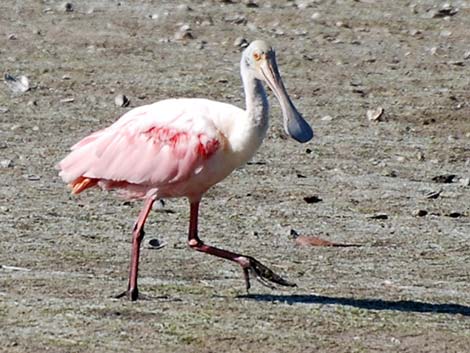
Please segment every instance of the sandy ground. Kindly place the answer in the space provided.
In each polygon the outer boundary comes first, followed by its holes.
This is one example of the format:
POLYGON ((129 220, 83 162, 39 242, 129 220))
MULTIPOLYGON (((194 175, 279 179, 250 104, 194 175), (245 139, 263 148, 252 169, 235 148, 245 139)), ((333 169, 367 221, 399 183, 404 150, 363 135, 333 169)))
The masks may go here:
POLYGON ((0 6, 0 55, 3 73, 28 76, 31 90, 17 95, 0 82, 0 352, 368 352, 468 352, 470 344, 470 81, 470 1, 456 1, 442 11, 442 1, 254 1, 197 1, 177 4, 169 1, 75 1, 68 13, 62 1, 1 1, 0 6), (164 211, 152 213, 142 254, 141 291, 146 299, 136 302, 111 298, 126 287, 131 227, 141 205, 125 202, 98 190, 72 198, 53 168, 76 140, 111 123, 130 108, 172 96, 206 97, 244 106, 239 73, 240 48, 233 45, 238 37, 269 40, 277 51, 281 74, 297 106, 315 128, 316 138, 305 146, 284 138, 278 103, 272 98, 272 123, 268 137, 254 160, 208 192, 201 209, 201 237, 209 243, 251 255, 298 284, 298 288, 269 290, 256 282, 247 296, 240 268, 186 247, 188 208, 186 200, 169 200, 164 211), (349 248, 299 247, 290 237, 291 230, 333 241, 363 245, 349 248), (369 121, 367 110, 384 107, 382 121, 369 121), (115 106, 114 97, 124 93, 132 103, 126 108, 115 106), (153 238, 168 243, 162 250, 150 249, 147 242, 153 238), (188 24, 193 37, 177 40, 179 28, 188 24), (319 196, 321 202, 305 203, 304 197, 319 196), (432 179, 449 173, 455 177, 432 179))

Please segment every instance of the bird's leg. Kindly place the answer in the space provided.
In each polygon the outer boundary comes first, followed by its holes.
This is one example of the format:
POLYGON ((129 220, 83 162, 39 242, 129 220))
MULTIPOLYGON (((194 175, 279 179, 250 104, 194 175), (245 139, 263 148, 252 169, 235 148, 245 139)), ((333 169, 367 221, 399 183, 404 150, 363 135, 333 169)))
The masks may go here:
POLYGON ((138 299, 138 285, 137 287, 138 270, 140 251, 140 246, 145 234, 144 229, 144 225, 147 218, 154 202, 156 198, 152 196, 146 199, 143 209, 141 210, 138 218, 135 224, 133 229, 132 246, 130 266, 129 272, 129 276, 128 287, 126 291, 115 297, 120 298, 126 296, 131 300, 134 301, 138 299))
POLYGON ((271 288, 274 287, 272 283, 292 287, 296 285, 285 280, 281 277, 252 257, 239 254, 204 244, 198 236, 198 217, 199 201, 190 203, 190 220, 188 242, 190 247, 196 250, 236 262, 242 267, 244 275, 247 292, 250 287, 250 273, 252 273, 259 282, 264 285, 271 288))

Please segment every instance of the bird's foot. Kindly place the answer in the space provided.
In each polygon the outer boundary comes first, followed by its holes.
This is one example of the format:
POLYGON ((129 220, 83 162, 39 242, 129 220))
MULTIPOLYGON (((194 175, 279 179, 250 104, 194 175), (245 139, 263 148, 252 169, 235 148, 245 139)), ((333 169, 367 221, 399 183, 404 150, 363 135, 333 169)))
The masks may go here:
POLYGON ((263 285, 271 289, 275 288, 275 284, 290 287, 296 287, 296 283, 289 282, 280 276, 275 273, 270 269, 252 257, 248 256, 243 256, 243 260, 247 260, 245 261, 241 265, 243 269, 247 292, 251 286, 250 283, 250 273, 263 285))
POLYGON ((132 288, 134 289, 129 289, 113 297, 117 299, 124 298, 124 297, 132 301, 136 301, 139 297, 139 293, 137 288, 132 288))

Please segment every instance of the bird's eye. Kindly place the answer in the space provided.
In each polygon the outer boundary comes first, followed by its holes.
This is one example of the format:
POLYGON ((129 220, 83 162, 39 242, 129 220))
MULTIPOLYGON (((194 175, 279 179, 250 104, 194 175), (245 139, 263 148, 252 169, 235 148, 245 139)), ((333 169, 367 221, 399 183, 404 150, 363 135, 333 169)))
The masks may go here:
POLYGON ((255 61, 259 61, 261 59, 261 55, 259 53, 255 52, 253 55, 253 57, 255 61))

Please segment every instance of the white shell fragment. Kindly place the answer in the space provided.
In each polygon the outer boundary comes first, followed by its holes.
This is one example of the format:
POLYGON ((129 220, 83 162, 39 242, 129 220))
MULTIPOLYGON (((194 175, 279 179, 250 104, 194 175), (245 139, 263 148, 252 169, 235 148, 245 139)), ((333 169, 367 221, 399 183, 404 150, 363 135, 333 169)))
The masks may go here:
POLYGON ((379 107, 375 109, 371 109, 367 111, 367 117, 369 121, 383 121, 384 115, 384 109, 383 107, 379 107))
POLYGON ((150 239, 148 243, 148 247, 147 248, 151 249, 156 250, 160 249, 166 246, 168 244, 165 242, 163 242, 155 238, 154 239, 150 239))
POLYGON ((14 164, 13 160, 9 159, 5 159, 0 161, 0 167, 3 168, 11 168, 15 165, 14 164))
POLYGON ((7 73, 4 75, 4 79, 6 84, 11 91, 17 94, 21 94, 26 92, 30 89, 30 85, 29 80, 26 76, 22 75, 17 77, 13 77, 7 73))
POLYGON ((191 39, 194 39, 194 36, 193 36, 191 27, 189 25, 185 24, 186 25, 181 26, 174 36, 175 40, 180 41, 191 39))
POLYGON ((456 15, 459 11, 459 9, 454 7, 450 4, 449 3, 445 3, 440 9, 433 9, 429 12, 431 18, 447 18, 456 15))
POLYGON ((76 100, 72 97, 68 97, 66 98, 62 99, 61 98, 60 103, 71 103, 75 101, 76 100))
POLYGON ((233 45, 236 47, 244 48, 248 46, 249 44, 247 40, 245 38, 241 37, 237 37, 234 42, 233 45))
POLYGON ((130 102, 130 101, 125 95, 121 94, 120 94, 116 96, 114 100, 115 105, 121 107, 125 107, 129 106, 130 102))
POLYGON ((459 181, 459 183, 463 186, 470 186, 470 177, 465 177, 467 178, 461 178, 459 181))

